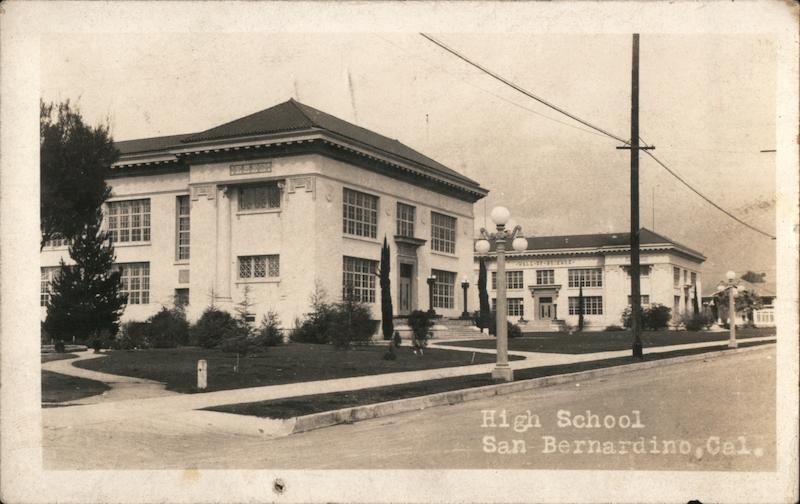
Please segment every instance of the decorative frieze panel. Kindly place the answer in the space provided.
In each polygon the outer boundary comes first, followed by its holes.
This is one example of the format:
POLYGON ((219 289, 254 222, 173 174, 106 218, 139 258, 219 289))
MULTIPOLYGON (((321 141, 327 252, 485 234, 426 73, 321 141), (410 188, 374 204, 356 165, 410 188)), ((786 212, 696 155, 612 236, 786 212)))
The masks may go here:
POLYGON ((316 200, 316 190, 315 177, 311 176, 306 176, 304 177, 296 177, 288 179, 288 185, 287 194, 293 194, 298 190, 303 189, 307 192, 312 192, 312 199, 316 200))
POLYGON ((196 201, 202 197, 206 197, 207 199, 212 200, 215 198, 215 189, 213 185, 209 184, 199 185, 191 186, 191 197, 193 201, 196 201))
POLYGON ((264 161, 266 162, 244 163, 230 165, 230 176, 246 175, 258 173, 268 173, 272 171, 272 161, 264 161))

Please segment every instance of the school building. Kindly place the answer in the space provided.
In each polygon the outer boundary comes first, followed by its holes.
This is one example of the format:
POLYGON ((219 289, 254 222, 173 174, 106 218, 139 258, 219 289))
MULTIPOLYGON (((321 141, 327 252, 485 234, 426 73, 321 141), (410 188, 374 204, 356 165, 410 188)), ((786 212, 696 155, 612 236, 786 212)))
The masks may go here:
MULTIPOLYGON (((473 271, 473 204, 489 192, 474 181, 395 140, 367 130, 291 99, 267 109, 197 133, 116 142, 121 155, 108 182, 113 192, 104 209, 105 224, 113 242, 128 301, 122 320, 143 320, 164 306, 185 305, 189 320, 195 320, 209 304, 233 310, 248 290, 256 322, 269 310, 277 311, 285 328, 309 311, 309 298, 318 286, 326 291, 331 301, 340 300, 347 285, 356 298, 372 307, 374 318, 380 319, 380 290, 375 273, 385 236, 391 248, 391 282, 395 313, 402 316, 417 308, 428 309, 428 278, 434 277, 433 306, 440 315, 457 318, 461 313, 459 280, 473 271)), ((69 259, 66 243, 54 239, 42 251, 41 305, 46 307, 49 285, 61 258, 69 259)))
MULTIPOLYGON (((630 302, 630 233, 608 233, 581 235, 535 237, 527 239, 528 245, 525 251, 506 251, 507 315, 512 322, 519 323, 523 331, 545 331, 558 330, 578 325, 580 288, 583 290, 584 326, 585 330, 601 330, 610 325, 621 325, 621 315, 630 302)), ((693 310, 693 299, 702 293, 700 266, 706 259, 701 253, 647 229, 640 231, 641 299, 643 307, 655 302, 671 308, 674 322, 693 310)), ((496 253, 493 241, 487 259, 489 297, 493 307, 496 302, 496 253)), ((473 298, 474 306, 478 306, 477 292, 473 298)), ((478 269, 478 256, 476 256, 474 276, 478 269)))

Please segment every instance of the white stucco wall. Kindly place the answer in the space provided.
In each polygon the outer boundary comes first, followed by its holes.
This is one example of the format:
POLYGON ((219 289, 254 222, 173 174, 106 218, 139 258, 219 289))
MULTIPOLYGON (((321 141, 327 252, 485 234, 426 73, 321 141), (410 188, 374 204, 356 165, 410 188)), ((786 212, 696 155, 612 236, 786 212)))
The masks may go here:
MULTIPOLYGON (((309 311, 309 298, 317 281, 328 292, 331 302, 341 298, 343 255, 379 261, 383 237, 387 236, 392 252, 392 294, 397 313, 399 270, 394 236, 396 232, 396 205, 398 201, 416 206, 415 236, 428 241, 417 250, 415 308, 428 309, 428 292, 425 280, 433 268, 456 272, 453 309, 436 309, 443 316, 459 316, 463 310, 460 282, 473 268, 472 246, 473 204, 316 154, 280 158, 248 159, 246 163, 271 162, 270 171, 231 176, 230 162, 193 164, 189 172, 110 179, 113 200, 151 198, 151 238, 149 242, 132 244, 118 243, 115 248, 118 262, 150 262, 150 304, 128 305, 122 320, 143 320, 163 306, 172 306, 176 288, 190 288, 190 300, 186 315, 194 321, 212 301, 220 307, 234 311, 248 286, 252 312, 258 321, 268 310, 277 311, 285 327, 291 327, 296 319, 309 311), (378 231, 375 239, 347 236, 342 231, 342 199, 344 186, 379 197, 378 231), (279 180, 284 185, 280 209, 251 212, 239 212, 237 183, 279 180), (451 255, 430 252, 430 214, 431 210, 457 218, 456 253, 451 255), (187 261, 176 260, 176 199, 177 195, 191 195, 191 258, 187 261), (238 256, 280 255, 280 277, 244 280, 238 278, 238 256), (189 283, 179 282, 180 270, 188 270, 189 283)), ((56 266, 67 249, 45 249, 41 255, 42 266, 56 266)), ((370 305, 375 319, 380 318, 380 291, 376 279, 376 301, 370 305)))
MULTIPOLYGON (((593 268, 602 268, 603 287, 583 287, 583 296, 603 296, 603 315, 584 315, 584 327, 588 330, 601 330, 610 325, 621 325, 621 316, 627 305, 630 292, 630 278, 623 266, 631 264, 628 254, 600 254, 581 256, 557 255, 539 258, 521 257, 512 253, 506 256, 506 271, 523 271, 523 289, 508 289, 507 298, 523 298, 524 318, 529 321, 539 319, 539 308, 537 301, 538 295, 552 296, 549 292, 534 295, 529 287, 536 286, 536 271, 550 269, 554 270, 554 284, 561 286, 553 297, 553 303, 557 305, 557 318, 571 325, 578 325, 578 315, 568 315, 568 298, 579 296, 579 287, 568 287, 568 269, 593 268)), ((698 295, 702 290, 700 263, 670 252, 650 252, 643 250, 641 256, 641 265, 651 267, 649 275, 641 277, 640 291, 643 296, 648 295, 650 303, 658 303, 673 308, 673 296, 680 294, 682 299, 678 317, 692 310, 693 289, 689 288, 689 298, 684 297, 683 272, 687 271, 687 279, 691 281, 691 272, 696 273, 698 295), (681 288, 675 288, 673 284, 673 267, 681 268, 681 288)), ((496 271, 496 260, 487 261, 487 283, 490 301, 497 296, 491 284, 492 272, 496 271)), ((477 283, 478 264, 476 259, 471 278, 477 283)), ((478 307, 477 288, 472 294, 471 303, 478 307)), ((511 322, 518 322, 518 317, 507 317, 511 322)))

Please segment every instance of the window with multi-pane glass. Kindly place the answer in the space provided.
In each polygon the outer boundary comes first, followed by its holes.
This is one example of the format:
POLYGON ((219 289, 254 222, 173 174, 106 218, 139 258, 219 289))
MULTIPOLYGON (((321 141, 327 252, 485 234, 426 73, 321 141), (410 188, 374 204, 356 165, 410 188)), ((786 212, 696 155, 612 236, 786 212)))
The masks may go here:
POLYGON ((434 269, 431 274, 436 278, 433 287, 433 308, 454 308, 454 298, 456 273, 452 272, 434 269))
POLYGON ((414 237, 415 215, 415 207, 413 206, 401 203, 397 203, 397 235, 405 237, 414 237))
POLYGON ((680 268, 674 267, 673 268, 673 279, 674 287, 678 287, 680 284, 680 268))
MULTIPOLYGON (((507 306, 506 308, 507 316, 512 317, 524 317, 524 307, 523 298, 507 298, 507 306)), ((498 310, 496 305, 497 301, 496 298, 492 298, 492 304, 491 309, 494 313, 498 310)))
POLYGON ((44 242, 44 247, 65 247, 69 246, 69 240, 57 233, 52 235, 49 239, 44 242))
POLYGON ((150 241, 150 199, 139 199, 135 200, 116 201, 108 203, 108 231, 110 240, 114 243, 143 242, 150 241))
POLYGON ((536 281, 537 285, 554 285, 554 270, 551 269, 547 270, 536 270, 536 281))
POLYGON ((352 296, 353 300, 366 303, 374 303, 376 298, 375 287, 377 261, 353 257, 343 256, 343 284, 342 296, 346 299, 352 296))
POLYGON ((238 261, 239 265, 239 279, 276 278, 280 276, 280 266, 279 255, 257 255, 253 256, 240 256, 238 261))
MULTIPOLYGON (((511 290, 520 289, 524 288, 523 279, 523 271, 513 271, 506 271, 506 288, 511 290)), ((497 290, 497 272, 492 272, 492 289, 497 290)))
POLYGON ((455 254, 456 227, 456 218, 447 215, 431 212, 431 251, 455 254))
POLYGON ((378 197, 350 189, 343 188, 343 232, 346 234, 371 238, 375 238, 377 234, 378 208, 378 197))
POLYGON ((602 268, 586 268, 582 269, 568 269, 568 287, 602 287, 602 268))
MULTIPOLYGON (((603 315, 603 300, 602 296, 583 296, 583 315, 603 315)), ((581 298, 577 296, 568 298, 568 310, 570 315, 580 315, 579 303, 581 298)))
POLYGON ((190 200, 188 195, 183 195, 176 198, 176 229, 177 233, 176 240, 176 256, 177 260, 190 260, 190 200))
POLYGON ((121 292, 127 295, 127 302, 129 305, 138 304, 149 304, 149 262, 141 262, 139 263, 126 263, 118 264, 118 268, 121 274, 121 281, 122 285, 121 292))
MULTIPOLYGON (((650 299, 649 295, 640 295, 640 304, 643 305, 649 305, 650 303, 650 299)), ((632 296, 628 294, 628 305, 632 305, 632 296)))
POLYGON ((240 211, 280 209, 281 191, 277 181, 267 183, 240 186, 238 189, 238 207, 240 211))
POLYGON ((46 306, 49 302, 52 289, 52 281, 56 278, 59 273, 60 267, 42 267, 41 270, 40 295, 40 306, 46 306))

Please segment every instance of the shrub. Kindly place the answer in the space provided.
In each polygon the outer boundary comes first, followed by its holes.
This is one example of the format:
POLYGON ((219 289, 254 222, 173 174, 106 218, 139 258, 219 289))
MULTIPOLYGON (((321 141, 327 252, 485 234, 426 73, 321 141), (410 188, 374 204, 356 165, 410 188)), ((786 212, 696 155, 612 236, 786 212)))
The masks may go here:
POLYGON ((340 303, 330 304, 325 299, 324 293, 318 287, 310 298, 313 310, 304 320, 296 320, 295 327, 290 336, 291 340, 296 342, 322 344, 332 343, 339 348, 347 348, 354 344, 362 344, 369 343, 376 331, 380 321, 371 319, 371 310, 365 305, 352 298, 346 299, 340 303))
POLYGON ((649 306, 646 311, 647 313, 646 323, 645 325, 651 329, 656 330, 665 328, 668 326, 671 316, 671 308, 661 304, 656 303, 649 306))
POLYGON ((327 329, 329 341, 338 348, 348 348, 353 344, 365 344, 370 342, 380 322, 371 318, 371 311, 367 306, 350 298, 336 305, 335 305, 331 313, 330 323, 327 329))
POLYGON ((268 311, 264 316, 259 327, 256 331, 256 339, 259 345, 266 347, 283 345, 283 335, 280 328, 280 321, 276 312, 272 311, 268 311))
POLYGON ((402 342, 402 341, 401 337, 398 331, 394 331, 393 339, 393 343, 395 347, 400 347, 402 342))
POLYGON ((55 352, 60 353, 64 353, 66 352, 65 348, 65 344, 63 340, 60 339, 55 343, 54 348, 55 352))
POLYGON ((148 319, 150 335, 150 343, 153 348, 173 348, 179 345, 185 345, 188 341, 189 326, 184 313, 181 309, 176 308, 170 309, 163 307, 159 312, 148 319))
POLYGON ((238 337, 247 334, 248 328, 245 327, 228 312, 212 307, 208 307, 203 313, 200 318, 190 329, 190 333, 193 341, 205 348, 213 348, 218 346, 224 340, 238 337))
MULTIPOLYGON (((506 319, 507 321, 507 336, 509 339, 514 338, 521 337, 522 333, 520 328, 518 325, 514 324, 506 319)), ((488 327, 490 335, 496 336, 496 326, 497 314, 493 310, 489 317, 489 327, 488 327)))
POLYGON ((295 319, 295 329, 291 332, 290 337, 291 341, 303 343, 324 344, 329 343, 329 329, 332 322, 334 306, 327 302, 325 292, 321 287, 317 286, 310 297, 312 311, 306 315, 304 320, 295 319))
MULTIPOLYGON (((641 319, 642 317, 642 329, 646 329, 655 330, 662 329, 667 327, 671 318, 671 308, 665 306, 657 303, 642 308, 641 319)), ((621 320, 625 328, 630 328, 632 324, 631 317, 631 307, 629 306, 622 312, 621 320)))
POLYGON ((418 310, 414 310, 409 314, 408 323, 412 331, 413 337, 413 346, 416 348, 424 348, 426 345, 430 330, 433 325, 433 320, 432 316, 429 312, 418 310))
POLYGON ((691 314, 693 315, 688 315, 683 318, 683 324, 686 330, 691 331, 698 331, 708 329, 714 322, 713 318, 707 314, 691 314))
POLYGON ((150 348, 150 322, 130 321, 123 324, 119 335, 112 343, 112 347, 116 349, 126 349, 124 350, 150 348))
POLYGON ((618 325, 613 324, 608 326, 605 329, 605 331, 615 332, 616 331, 623 331, 626 329, 625 328, 618 325))

